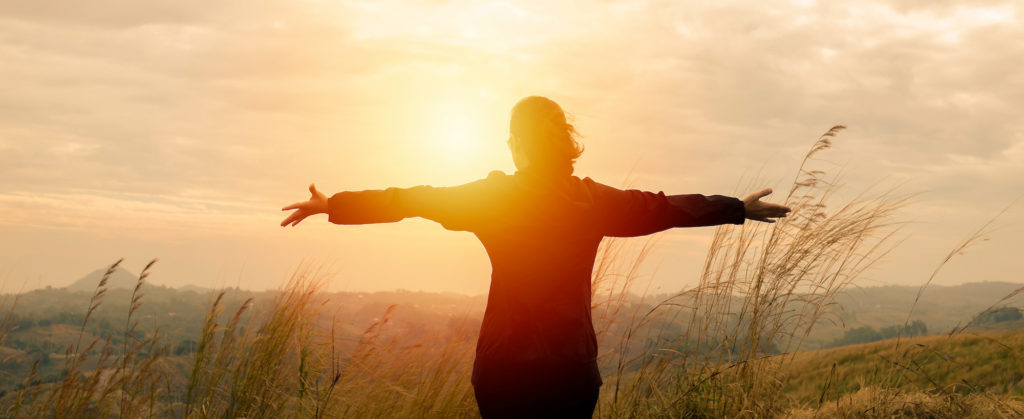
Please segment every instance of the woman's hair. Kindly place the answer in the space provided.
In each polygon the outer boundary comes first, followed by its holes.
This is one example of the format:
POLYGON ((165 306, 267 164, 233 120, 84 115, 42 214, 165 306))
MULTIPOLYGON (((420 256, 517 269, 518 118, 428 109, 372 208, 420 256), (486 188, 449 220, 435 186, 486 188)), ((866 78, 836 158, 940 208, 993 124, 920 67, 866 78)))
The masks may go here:
POLYGON ((572 124, 568 122, 565 113, 559 105, 550 99, 539 96, 530 96, 521 100, 511 109, 510 134, 515 137, 521 150, 529 160, 531 167, 547 172, 572 174, 574 161, 583 153, 583 147, 578 141, 579 135, 572 124))

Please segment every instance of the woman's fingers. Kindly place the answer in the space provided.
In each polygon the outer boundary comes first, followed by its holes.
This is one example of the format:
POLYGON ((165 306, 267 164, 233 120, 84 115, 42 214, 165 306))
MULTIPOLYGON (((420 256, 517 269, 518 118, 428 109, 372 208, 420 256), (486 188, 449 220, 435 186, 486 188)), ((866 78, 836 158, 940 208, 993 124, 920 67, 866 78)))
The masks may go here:
POLYGON ((290 224, 294 226, 296 224, 300 221, 307 217, 309 213, 301 210, 297 210, 288 216, 281 224, 282 227, 287 226, 290 224))
POLYGON ((791 210, 790 208, 785 206, 776 204, 772 204, 771 210, 772 209, 772 214, 778 214, 775 216, 784 216, 790 212, 791 210))
POLYGON ((296 209, 300 209, 303 205, 307 203, 309 201, 304 201, 306 202, 297 202, 282 208, 282 211, 286 211, 296 209))
POLYGON ((745 204, 751 204, 772 193, 773 192, 771 188, 766 188, 762 190, 748 195, 743 200, 745 204))
POLYGON ((760 201, 759 198, 771 193, 771 189, 766 189, 759 192, 752 194, 747 198, 752 200, 746 207, 748 218, 757 221, 772 223, 776 222, 778 218, 786 217, 791 210, 788 206, 760 201))
POLYGON ((771 194, 773 192, 771 188, 766 188, 762 190, 748 195, 745 201, 749 202, 753 202, 759 200, 764 197, 771 194))
POLYGON ((792 210, 790 208, 783 205, 771 203, 763 203, 763 208, 767 214, 772 214, 769 216, 784 216, 792 210))
POLYGON ((285 220, 280 223, 282 227, 286 226, 294 221, 296 214, 297 213, 293 213, 288 216, 285 220))

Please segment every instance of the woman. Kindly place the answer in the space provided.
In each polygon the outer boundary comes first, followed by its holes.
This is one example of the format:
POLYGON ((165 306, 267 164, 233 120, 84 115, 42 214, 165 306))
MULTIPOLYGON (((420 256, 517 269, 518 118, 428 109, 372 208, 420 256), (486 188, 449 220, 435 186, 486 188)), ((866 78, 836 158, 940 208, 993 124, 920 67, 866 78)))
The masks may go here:
POLYGON ((597 343, 591 317, 591 275, 599 243, 605 237, 627 237, 647 235, 671 228, 743 223, 747 219, 770 222, 789 213, 790 208, 758 200, 772 192, 769 188, 740 199, 725 196, 675 195, 618 189, 573 176, 573 164, 582 152, 575 130, 558 104, 546 98, 534 96, 520 100, 512 109, 508 144, 517 170, 512 176, 495 170, 487 178, 456 187, 423 186, 339 193, 328 198, 310 184, 311 199, 282 208, 295 211, 280 224, 294 226, 310 215, 325 213, 333 224, 357 224, 395 222, 409 217, 421 217, 441 223, 446 229, 473 232, 485 247, 493 268, 487 305, 478 341, 472 381, 482 417, 592 417, 602 383, 597 364, 597 343))

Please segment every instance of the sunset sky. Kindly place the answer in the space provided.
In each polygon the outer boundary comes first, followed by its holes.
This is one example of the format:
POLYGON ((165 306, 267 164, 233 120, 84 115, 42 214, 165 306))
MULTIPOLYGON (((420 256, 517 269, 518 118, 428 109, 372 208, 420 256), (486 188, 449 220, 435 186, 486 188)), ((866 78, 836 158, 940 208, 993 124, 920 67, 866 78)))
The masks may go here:
MULTIPOLYGON (((333 273, 328 289, 353 291, 402 289, 486 293, 490 272, 486 255, 472 234, 452 232, 424 219, 369 226, 333 226, 321 215, 289 229, 279 227, 282 206, 307 198, 311 181, 327 192, 425 184, 456 185, 484 177, 490 170, 515 171, 506 147, 509 109, 523 95, 547 95, 573 115, 586 149, 575 172, 607 184, 674 193, 742 195, 741 182, 757 175, 781 193, 789 186, 801 157, 819 134, 838 122, 847 125, 821 167, 843 174, 844 189, 852 194, 877 184, 919 194, 903 213, 902 246, 863 277, 859 285, 921 285, 947 252, 1024 192, 1024 4, 1012 1, 575 1, 495 2, 473 1, 128 1, 51 2, 7 0, 0 9, 0 293, 63 285, 124 256, 127 269, 136 273, 151 258, 160 258, 151 280, 156 284, 265 289, 277 286, 301 263, 319 265, 333 273)), ((1020 200, 997 221, 990 237, 956 258, 936 280, 939 285, 989 280, 1024 282, 1024 200, 1020 200)), ((712 229, 663 232, 643 272, 655 291, 671 292, 695 282, 712 229)))

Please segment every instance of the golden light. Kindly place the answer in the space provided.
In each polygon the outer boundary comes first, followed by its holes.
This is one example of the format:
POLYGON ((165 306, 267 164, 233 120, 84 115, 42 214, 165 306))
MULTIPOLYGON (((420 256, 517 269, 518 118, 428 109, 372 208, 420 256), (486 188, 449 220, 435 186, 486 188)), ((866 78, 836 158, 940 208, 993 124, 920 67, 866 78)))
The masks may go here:
POLYGON ((506 142, 508 134, 508 109, 515 100, 511 98, 487 94, 484 90, 474 91, 452 87, 444 90, 439 82, 437 91, 410 100, 395 121, 400 125, 397 132, 401 142, 395 142, 396 150, 388 156, 402 162, 401 173, 410 175, 409 182, 449 185, 460 184, 486 176, 492 170, 511 170, 511 161, 506 142))
POLYGON ((436 159, 451 164, 462 163, 481 158, 483 147, 483 142, 488 140, 484 127, 485 115, 481 114, 480 109, 463 102, 450 102, 436 105, 431 107, 429 120, 424 141, 428 141, 428 148, 436 159))

